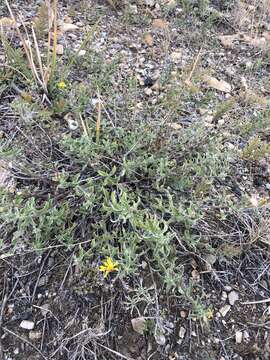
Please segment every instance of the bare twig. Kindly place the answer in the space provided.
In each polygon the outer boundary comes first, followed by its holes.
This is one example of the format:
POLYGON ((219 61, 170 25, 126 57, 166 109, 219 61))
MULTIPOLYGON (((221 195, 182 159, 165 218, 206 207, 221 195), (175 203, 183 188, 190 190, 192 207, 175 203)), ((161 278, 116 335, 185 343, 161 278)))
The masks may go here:
POLYGON ((2 344, 1 340, 2 334, 2 330, 3 320, 4 312, 8 298, 6 294, 3 299, 1 308, 0 317, 0 360, 4 360, 4 353, 2 344))
POLYGON ((193 64, 191 71, 188 77, 185 81, 186 84, 189 85, 190 85, 191 81, 191 79, 196 68, 199 61, 201 54, 202 50, 200 47, 200 49, 193 64))
POLYGON ((96 342, 97 345, 116 355, 121 358, 127 360, 134 360, 114 350, 109 348, 104 345, 100 344, 101 343, 96 342))
POLYGON ((98 98, 97 109, 97 113, 96 130, 96 143, 98 143, 100 138, 100 134, 101 120, 101 101, 99 91, 98 93, 98 98))
POLYGON ((37 352, 38 352, 43 359, 47 360, 47 356, 46 358, 41 351, 34 345, 29 341, 23 337, 4 327, 3 326, 3 330, 9 334, 26 343, 30 346, 37 352))
POLYGON ((244 305, 248 305, 259 304, 269 303, 270 301, 270 297, 269 299, 265 299, 256 301, 243 302, 240 304, 244 305))

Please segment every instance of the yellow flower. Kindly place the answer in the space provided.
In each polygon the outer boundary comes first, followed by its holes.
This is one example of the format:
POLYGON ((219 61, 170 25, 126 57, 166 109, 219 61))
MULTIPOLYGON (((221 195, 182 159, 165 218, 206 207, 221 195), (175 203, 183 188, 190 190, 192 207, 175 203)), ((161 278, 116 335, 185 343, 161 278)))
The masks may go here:
POLYGON ((110 257, 107 257, 106 260, 104 260, 102 265, 99 268, 100 271, 103 272, 104 272, 104 277, 107 277, 109 273, 116 271, 118 271, 118 263, 113 261, 110 257))
POLYGON ((58 89, 61 89, 62 90, 66 88, 66 83, 64 81, 60 81, 57 85, 58 89))
POLYGON ((208 309, 206 315, 206 319, 208 320, 212 320, 214 316, 214 311, 212 309, 208 309))

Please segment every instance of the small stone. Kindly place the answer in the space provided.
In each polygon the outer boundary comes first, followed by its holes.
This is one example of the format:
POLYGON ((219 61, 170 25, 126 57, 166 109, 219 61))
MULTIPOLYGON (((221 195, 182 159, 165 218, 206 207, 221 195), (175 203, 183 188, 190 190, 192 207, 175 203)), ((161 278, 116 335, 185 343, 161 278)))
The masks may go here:
POLYGON ((14 354, 17 355, 19 354, 19 348, 15 348, 17 349, 14 349, 14 354))
POLYGON ((151 88, 146 88, 145 87, 144 92, 147 96, 151 96, 152 95, 152 91, 151 88))
POLYGON ((208 123, 212 123, 212 122, 214 118, 214 116, 210 115, 205 115, 203 118, 204 121, 208 123))
POLYGON ((248 342, 250 340, 250 336, 247 330, 245 330, 243 334, 244 339, 248 342))
POLYGON ((226 305, 222 307, 219 311, 223 318, 224 317, 225 317, 230 310, 231 306, 230 305, 226 305))
POLYGON ((167 123, 167 127, 168 125, 171 129, 176 130, 181 130, 182 129, 182 125, 177 123, 167 123))
POLYGON ((144 317, 137 317, 139 318, 135 318, 131 320, 131 323, 134 331, 141 335, 143 335, 145 330, 146 321, 144 317))
POLYGON ((166 2, 165 6, 169 9, 174 9, 175 8, 177 4, 176 0, 170 0, 166 2))
POLYGON ((222 291, 221 299, 224 301, 227 300, 227 296, 228 297, 226 292, 224 291, 222 291))
POLYGON ((180 313, 181 318, 186 318, 187 316, 187 312, 185 310, 181 310, 180 313))
MULTIPOLYGON (((77 129, 78 127, 78 123, 77 121, 73 119, 69 119, 68 121, 68 125, 69 129, 73 131, 77 129)), ((50 294, 49 297, 51 297, 50 295, 52 294, 50 294)))
POLYGON ((225 285, 224 290, 228 292, 232 290, 232 287, 230 286, 226 286, 225 285))
POLYGON ((237 344, 241 344, 242 342, 243 337, 243 333, 240 331, 236 331, 235 336, 235 340, 237 344))
POLYGON ((41 307, 41 314, 44 316, 46 316, 49 311, 50 305, 45 303, 45 305, 44 303, 41 307))
POLYGON ((138 10, 137 5, 133 4, 135 5, 129 5, 129 9, 132 14, 138 14, 138 10))
POLYGON ((175 51, 174 50, 171 54, 171 58, 174 63, 177 63, 181 60, 182 56, 182 52, 179 50, 175 51))
POLYGON ((251 69, 253 65, 251 61, 247 61, 245 64, 245 65, 247 69, 251 69))
POLYGON ((179 336, 182 340, 184 338, 186 333, 186 329, 182 326, 181 325, 179 332, 179 336))
POLYGON ((58 44, 56 47, 56 54, 59 55, 63 55, 64 51, 64 46, 62 44, 58 44))
POLYGON ((42 337, 42 333, 38 331, 30 331, 29 334, 29 339, 33 340, 37 340, 41 338, 42 337))
POLYGON ((198 111, 200 115, 204 115, 208 113, 208 109, 204 108, 199 108, 198 111))
POLYGON ((145 0, 145 5, 151 7, 153 7, 155 4, 155 0, 145 0))
POLYGON ((63 23, 63 24, 60 28, 62 32, 67 32, 77 30, 79 27, 77 25, 70 23, 63 23))
POLYGON ((79 55, 80 57, 85 55, 86 54, 86 50, 81 49, 78 53, 78 57, 79 55))
POLYGON ((239 295, 236 291, 232 290, 234 291, 231 291, 228 295, 229 304, 233 306, 235 303, 235 302, 239 300, 239 295))
POLYGON ((27 330, 33 330, 35 325, 34 322, 28 320, 24 320, 20 323, 20 327, 27 330))
POLYGON ((14 309, 14 304, 9 304, 7 307, 7 311, 8 315, 11 315, 13 313, 14 309))
POLYGON ((218 125, 224 125, 225 121, 224 119, 220 119, 219 121, 218 119, 218 125))
POLYGON ((157 343, 158 344, 162 346, 164 346, 166 342, 166 339, 164 335, 162 334, 157 334, 159 335, 155 335, 155 339, 157 343))

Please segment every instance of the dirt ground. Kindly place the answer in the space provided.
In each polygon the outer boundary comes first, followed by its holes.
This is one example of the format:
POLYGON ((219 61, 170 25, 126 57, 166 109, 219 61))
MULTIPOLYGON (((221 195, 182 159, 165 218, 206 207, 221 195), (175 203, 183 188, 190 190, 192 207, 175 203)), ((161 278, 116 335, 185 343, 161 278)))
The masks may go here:
MULTIPOLYGON (((233 170, 232 176, 223 180, 216 178, 213 182, 214 193, 210 194, 203 211, 205 216, 195 229, 203 241, 208 240, 217 252, 211 253, 184 247, 177 254, 177 261, 181 266, 185 295, 168 290, 142 255, 139 271, 133 276, 119 277, 115 272, 105 279, 97 270, 101 259, 86 259, 84 265, 80 266, 77 246, 52 243, 41 250, 32 249, 24 239, 16 244, 12 253, 9 246, 15 229, 10 230, 5 238, 2 233, 9 220, 1 217, 0 261, 0 360, 69 359, 197 360, 260 360, 270 360, 270 215, 269 208, 270 186, 270 165, 268 155, 257 162, 229 162, 233 170), (241 218, 231 211, 224 222, 220 216, 218 208, 222 195, 221 189, 228 191, 234 208, 245 195, 249 201, 241 218), (218 192, 221 198, 209 206, 218 192), (192 281, 192 290, 188 285, 192 281)), ((64 54, 59 48, 59 56, 64 63, 71 52, 78 50, 86 31, 96 26, 95 34, 80 54, 82 61, 89 62, 96 76, 107 116, 117 127, 122 122, 138 122, 138 127, 161 119, 166 120, 174 139, 174 133, 199 122, 215 133, 223 133, 225 146, 236 152, 246 147, 245 138, 239 134, 246 121, 264 115, 264 126, 255 130, 268 145, 270 120, 269 108, 270 90, 270 5, 263 1, 129 1, 79 1, 71 0, 58 3, 59 27, 68 24, 77 25, 67 31, 60 31, 58 41, 63 46, 64 54), (217 108, 217 104, 237 98, 236 104, 229 111, 217 108), (192 89, 178 93, 178 89, 184 86, 178 77, 178 71, 192 89), (89 61, 84 50, 97 53, 99 57, 89 61), (130 79, 136 79, 136 87, 127 94, 130 79), (129 107, 128 102, 136 89, 136 101, 129 107), (105 63, 106 71, 98 68, 100 59, 105 63), (107 74, 113 68, 113 86, 107 74)), ((12 168, 5 167, 7 161, 1 151, 1 186, 10 187, 26 193, 26 198, 46 199, 48 193, 57 198, 69 196, 66 190, 59 192, 42 169, 42 160, 52 152, 50 161, 75 171, 77 165, 63 156, 56 142, 71 130, 61 115, 56 115, 54 128, 33 125, 27 134, 10 104, 19 95, 9 83, 0 92, 0 128, 2 141, 19 150, 15 158, 25 163, 23 167, 14 162, 12 168), (25 176, 28 162, 36 172, 25 176)), ((11 1, 14 12, 27 27, 38 15, 39 1, 11 1)), ((94 78, 87 84, 90 68, 84 65, 72 71, 68 78, 77 83, 96 87, 94 78)), ((14 29, 5 30, 16 48, 21 46, 14 29)), ((4 3, 0 3, 0 19, 10 16, 4 3)), ((85 226, 86 235, 79 241, 86 245, 90 235, 88 222, 85 226)), ((5 52, 1 47, 1 63, 5 63, 5 52)), ((74 94, 74 106, 80 101, 74 94)), ((55 171, 52 163, 50 175, 55 171)))

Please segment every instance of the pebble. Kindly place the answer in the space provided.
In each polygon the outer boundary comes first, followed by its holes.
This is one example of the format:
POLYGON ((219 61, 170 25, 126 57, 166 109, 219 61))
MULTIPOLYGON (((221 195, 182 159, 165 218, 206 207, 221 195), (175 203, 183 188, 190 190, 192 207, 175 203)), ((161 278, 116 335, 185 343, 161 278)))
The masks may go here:
POLYGON ((42 336, 41 332, 37 331, 30 331, 29 334, 29 339, 34 340, 40 339, 42 336))
POLYGON ((166 341, 166 339, 164 335, 162 334, 158 334, 160 335, 156 335, 155 338, 155 339, 157 343, 158 344, 162 346, 165 345, 166 341))
POLYGON ((20 327, 27 330, 33 330, 33 329, 35 325, 33 321, 25 320, 24 320, 20 323, 20 327))
POLYGON ((227 297, 228 297, 226 292, 224 291, 222 291, 221 299, 225 301, 226 299, 227 301, 227 297))
POLYGON ((243 335, 244 334, 240 331, 236 331, 235 336, 235 340, 237 344, 238 344, 242 343, 243 335))
POLYGON ((225 291, 230 292, 232 289, 232 287, 230 286, 225 286, 224 289, 225 291))
POLYGON ((179 63, 177 62, 181 61, 182 57, 182 52, 179 50, 175 50, 177 51, 173 51, 171 54, 171 58, 174 63, 179 63))
POLYGON ((86 50, 82 49, 80 51, 79 49, 78 56, 84 56, 86 54, 86 50))
POLYGON ((184 338, 186 333, 186 329, 182 326, 181 325, 179 332, 179 336, 182 340, 184 338))
POLYGON ((187 312, 185 310, 181 310, 180 313, 181 318, 186 318, 187 316, 187 312))
POLYGON ((64 53, 64 46, 62 44, 58 44, 56 47, 56 54, 59 55, 63 55, 64 53))
POLYGON ((148 6, 153 7, 155 4, 155 0, 145 0, 145 5, 148 6))
POLYGON ((145 94, 149 96, 151 96, 152 92, 151 88, 145 88, 144 91, 145 94))
POLYGON ((204 121, 208 123, 212 123, 212 122, 214 118, 214 116, 210 115, 205 115, 203 118, 204 121))
POLYGON ((248 342, 250 340, 250 336, 247 330, 245 330, 243 334, 244 339, 248 342))
POLYGON ((230 305, 226 305, 222 307, 219 311, 222 316, 225 317, 229 311, 230 311, 231 307, 230 305))
POLYGON ((231 291, 228 295, 229 304, 233 306, 235 303, 235 302, 239 300, 239 295, 236 291, 232 290, 234 291, 231 291))
POLYGON ((245 64, 245 65, 247 69, 251 69, 253 65, 251 61, 247 61, 245 64))
POLYGON ((41 313, 43 316, 47 316, 46 315, 49 311, 50 306, 48 305, 50 304, 46 304, 46 303, 42 305, 41 308, 41 313))

